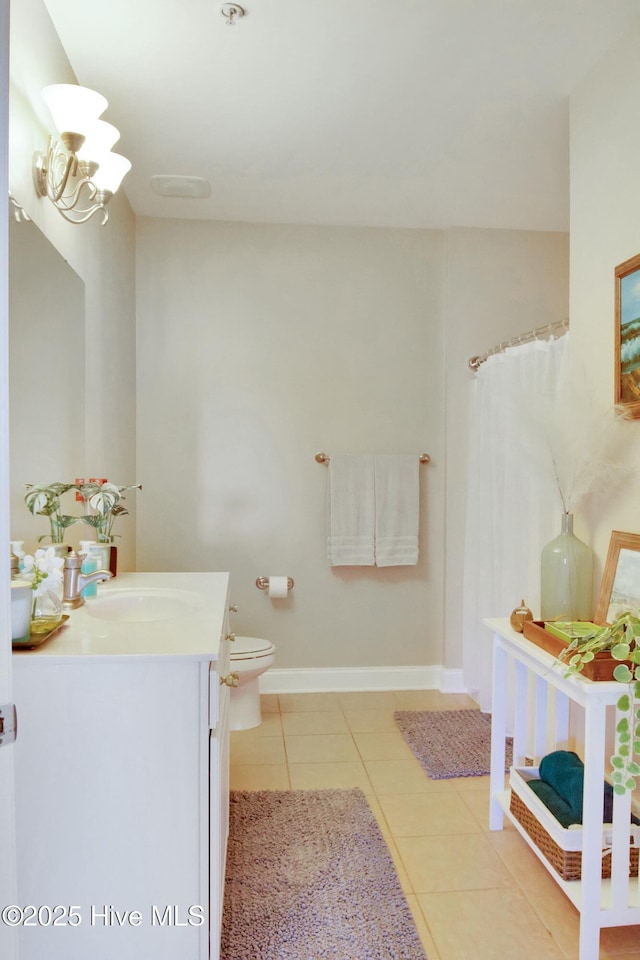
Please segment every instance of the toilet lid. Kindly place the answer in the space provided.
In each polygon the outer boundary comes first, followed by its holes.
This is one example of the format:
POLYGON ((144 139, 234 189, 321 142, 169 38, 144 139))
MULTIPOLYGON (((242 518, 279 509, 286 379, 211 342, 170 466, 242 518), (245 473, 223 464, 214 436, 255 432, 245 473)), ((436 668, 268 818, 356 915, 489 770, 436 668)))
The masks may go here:
POLYGON ((249 659, 267 656, 275 652, 275 648, 274 644, 267 640, 252 637, 236 636, 235 640, 230 645, 230 656, 231 660, 249 659))

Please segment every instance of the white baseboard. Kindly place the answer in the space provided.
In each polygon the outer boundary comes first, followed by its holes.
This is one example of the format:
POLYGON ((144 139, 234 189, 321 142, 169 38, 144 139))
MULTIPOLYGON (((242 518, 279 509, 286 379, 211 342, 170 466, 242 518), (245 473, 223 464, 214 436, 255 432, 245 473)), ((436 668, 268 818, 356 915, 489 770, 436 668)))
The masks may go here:
POLYGON ((260 677, 260 693, 265 694, 362 691, 407 690, 438 690, 449 693, 465 693, 461 670, 448 670, 440 666, 406 666, 398 667, 318 668, 272 668, 260 677))
POLYGON ((464 683, 463 669, 450 669, 442 668, 441 682, 439 688, 442 693, 469 693, 464 683))

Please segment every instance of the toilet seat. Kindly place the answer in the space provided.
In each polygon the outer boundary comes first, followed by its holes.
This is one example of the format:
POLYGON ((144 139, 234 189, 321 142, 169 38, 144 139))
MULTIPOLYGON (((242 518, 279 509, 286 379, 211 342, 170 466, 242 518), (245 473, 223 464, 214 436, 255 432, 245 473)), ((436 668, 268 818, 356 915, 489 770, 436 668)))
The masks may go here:
POLYGON ((267 640, 251 637, 237 636, 231 644, 230 660, 233 661, 256 659, 272 655, 275 651, 275 645, 267 640))

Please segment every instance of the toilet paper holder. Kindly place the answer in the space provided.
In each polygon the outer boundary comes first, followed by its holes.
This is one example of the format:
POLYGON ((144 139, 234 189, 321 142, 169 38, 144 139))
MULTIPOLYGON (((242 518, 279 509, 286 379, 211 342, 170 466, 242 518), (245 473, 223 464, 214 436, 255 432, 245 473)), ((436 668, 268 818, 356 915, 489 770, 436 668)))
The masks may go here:
MULTIPOLYGON (((269 585, 269 578, 262 576, 256 579, 256 585, 259 589, 263 590, 268 589, 269 585)), ((289 590, 293 589, 295 584, 293 578, 287 576, 287 586, 289 590)))

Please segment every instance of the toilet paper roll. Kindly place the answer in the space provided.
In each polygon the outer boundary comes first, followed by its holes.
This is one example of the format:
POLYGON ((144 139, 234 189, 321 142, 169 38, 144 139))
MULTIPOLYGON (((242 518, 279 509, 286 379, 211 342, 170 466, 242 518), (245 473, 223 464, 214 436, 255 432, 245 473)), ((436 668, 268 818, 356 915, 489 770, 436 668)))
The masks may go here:
POLYGON ((268 597, 274 599, 287 597, 288 593, 288 576, 270 576, 268 579, 268 597))

